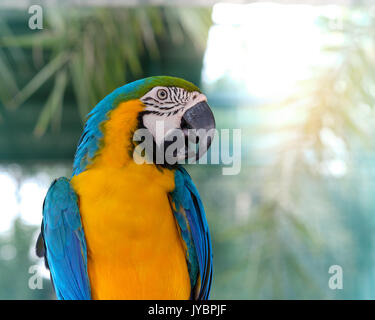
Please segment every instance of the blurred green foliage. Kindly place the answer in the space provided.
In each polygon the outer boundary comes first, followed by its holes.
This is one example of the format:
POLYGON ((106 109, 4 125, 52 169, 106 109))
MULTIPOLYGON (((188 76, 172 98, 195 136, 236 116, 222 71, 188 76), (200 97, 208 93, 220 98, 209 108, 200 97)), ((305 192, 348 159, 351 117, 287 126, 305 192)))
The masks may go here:
POLYGON ((68 8, 63 5, 60 9, 55 7, 43 9, 44 28, 38 32, 15 35, 7 25, 5 20, 1 18, 0 59, 0 78, 3 84, 0 90, 0 101, 11 110, 20 106, 46 83, 54 79, 54 83, 36 124, 34 132, 37 136, 43 135, 51 123, 55 128, 60 125, 64 103, 64 96, 70 84, 74 91, 76 105, 83 120, 93 106, 111 91, 135 78, 142 78, 145 72, 143 65, 148 58, 155 64, 159 60, 161 51, 165 52, 174 45, 182 45, 188 36, 192 44, 191 50, 204 51, 208 30, 211 24, 210 9, 206 8, 161 7, 99 8, 68 8), (16 74, 11 67, 12 60, 19 64, 15 59, 23 54, 22 49, 32 49, 33 62, 39 69, 20 91, 16 74), (4 52, 4 49, 10 50, 10 60, 4 52))
POLYGON ((39 289, 29 285, 29 281, 33 282, 33 277, 36 273, 31 267, 41 262, 35 255, 34 248, 29 245, 35 241, 35 236, 36 228, 24 224, 20 219, 16 219, 10 234, 0 235, 0 299, 50 299, 54 298, 54 294, 51 283, 49 279, 41 278, 42 287, 39 289))

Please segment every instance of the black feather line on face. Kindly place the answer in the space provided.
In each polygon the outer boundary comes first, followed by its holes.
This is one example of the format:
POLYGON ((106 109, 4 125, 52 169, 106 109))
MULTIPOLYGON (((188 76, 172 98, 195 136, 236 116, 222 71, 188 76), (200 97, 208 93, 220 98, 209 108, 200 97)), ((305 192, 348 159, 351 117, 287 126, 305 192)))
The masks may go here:
POLYGON ((179 107, 179 104, 176 104, 170 107, 163 107, 159 109, 161 110, 170 110, 174 108, 179 107))
MULTIPOLYGON (((177 114, 177 113, 183 109, 183 107, 181 107, 175 110, 171 110, 170 112, 163 112, 151 110, 150 111, 146 111, 147 114, 155 114, 160 116, 164 116, 168 117, 168 116, 177 114)), ((168 108, 170 109, 166 109, 164 110, 169 110, 173 108, 168 108)))
POLYGON ((144 105, 147 106, 154 107, 158 108, 159 106, 159 105, 152 103, 148 102, 144 102, 144 105))
MULTIPOLYGON (((150 103, 147 103, 147 102, 143 104, 147 107, 154 107, 154 108, 159 110, 161 111, 170 110, 175 108, 179 106, 179 104, 174 105, 170 107, 164 107, 150 103)), ((148 112, 153 112, 153 110, 148 110, 148 112)))
POLYGON ((167 87, 167 88, 169 92, 169 98, 172 99, 173 95, 170 87, 167 87))
POLYGON ((158 103, 160 103, 160 101, 152 97, 147 97, 142 100, 147 101, 152 100, 158 103))

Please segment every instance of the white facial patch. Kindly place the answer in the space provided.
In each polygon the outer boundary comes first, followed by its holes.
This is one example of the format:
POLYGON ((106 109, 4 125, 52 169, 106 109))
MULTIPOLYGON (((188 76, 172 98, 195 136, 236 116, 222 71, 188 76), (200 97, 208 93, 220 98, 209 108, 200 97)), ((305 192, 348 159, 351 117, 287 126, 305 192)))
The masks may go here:
POLYGON ((175 129, 180 128, 181 120, 184 113, 190 108, 202 101, 208 101, 205 95, 196 91, 192 92, 189 92, 182 88, 176 87, 166 87, 158 86, 151 90, 140 99, 144 104, 146 113, 143 117, 143 125, 151 132, 155 139, 156 144, 159 145, 163 142, 166 135, 175 129))

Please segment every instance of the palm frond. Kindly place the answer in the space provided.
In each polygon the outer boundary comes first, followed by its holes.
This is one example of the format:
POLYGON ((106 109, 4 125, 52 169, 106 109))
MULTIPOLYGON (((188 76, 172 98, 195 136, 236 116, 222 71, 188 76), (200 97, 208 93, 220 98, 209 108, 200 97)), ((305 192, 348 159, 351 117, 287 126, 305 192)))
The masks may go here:
POLYGON ((39 64, 45 59, 46 62, 27 84, 19 91, 16 78, 8 64, 7 59, 0 51, 0 65, 1 77, 7 78, 7 87, 0 90, 0 101, 10 108, 15 109, 24 103, 48 81, 55 78, 55 93, 49 97, 49 101, 45 106, 36 127, 35 134, 42 134, 56 110, 45 111, 49 108, 58 108, 61 94, 69 85, 61 85, 62 81, 60 70, 64 70, 67 78, 66 82, 73 87, 79 112, 83 120, 87 112, 102 98, 117 87, 123 85, 129 78, 142 75, 143 71, 141 59, 145 54, 154 59, 160 58, 159 39, 163 38, 178 41, 187 34, 200 49, 206 38, 210 22, 210 10, 200 8, 190 9, 182 8, 141 7, 137 8, 70 8, 63 11, 57 8, 50 8, 46 10, 44 20, 46 25, 43 30, 31 34, 15 35, 3 32, 0 37, 0 49, 9 50, 18 54, 26 50, 32 49, 39 64), (187 15, 189 16, 193 23, 188 22, 187 15))

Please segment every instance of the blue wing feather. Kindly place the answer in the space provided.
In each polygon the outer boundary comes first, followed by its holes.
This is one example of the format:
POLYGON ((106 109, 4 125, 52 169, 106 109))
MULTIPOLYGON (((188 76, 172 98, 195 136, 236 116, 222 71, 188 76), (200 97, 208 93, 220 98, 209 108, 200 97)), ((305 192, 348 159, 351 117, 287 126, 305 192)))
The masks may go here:
POLYGON ((172 195, 172 200, 174 204, 173 210, 177 221, 180 227, 180 231, 187 248, 187 259, 190 277, 192 284, 192 290, 195 288, 197 292, 191 294, 194 299, 205 300, 209 298, 212 279, 212 251, 210 235, 203 205, 198 192, 189 175, 181 166, 175 172, 175 189, 172 195))
POLYGON ((57 296, 59 299, 70 300, 84 300, 91 299, 90 285, 87 270, 87 248, 79 211, 77 195, 72 188, 68 179, 64 178, 59 178, 51 185, 46 196, 43 208, 43 234, 46 250, 46 255, 57 296))

